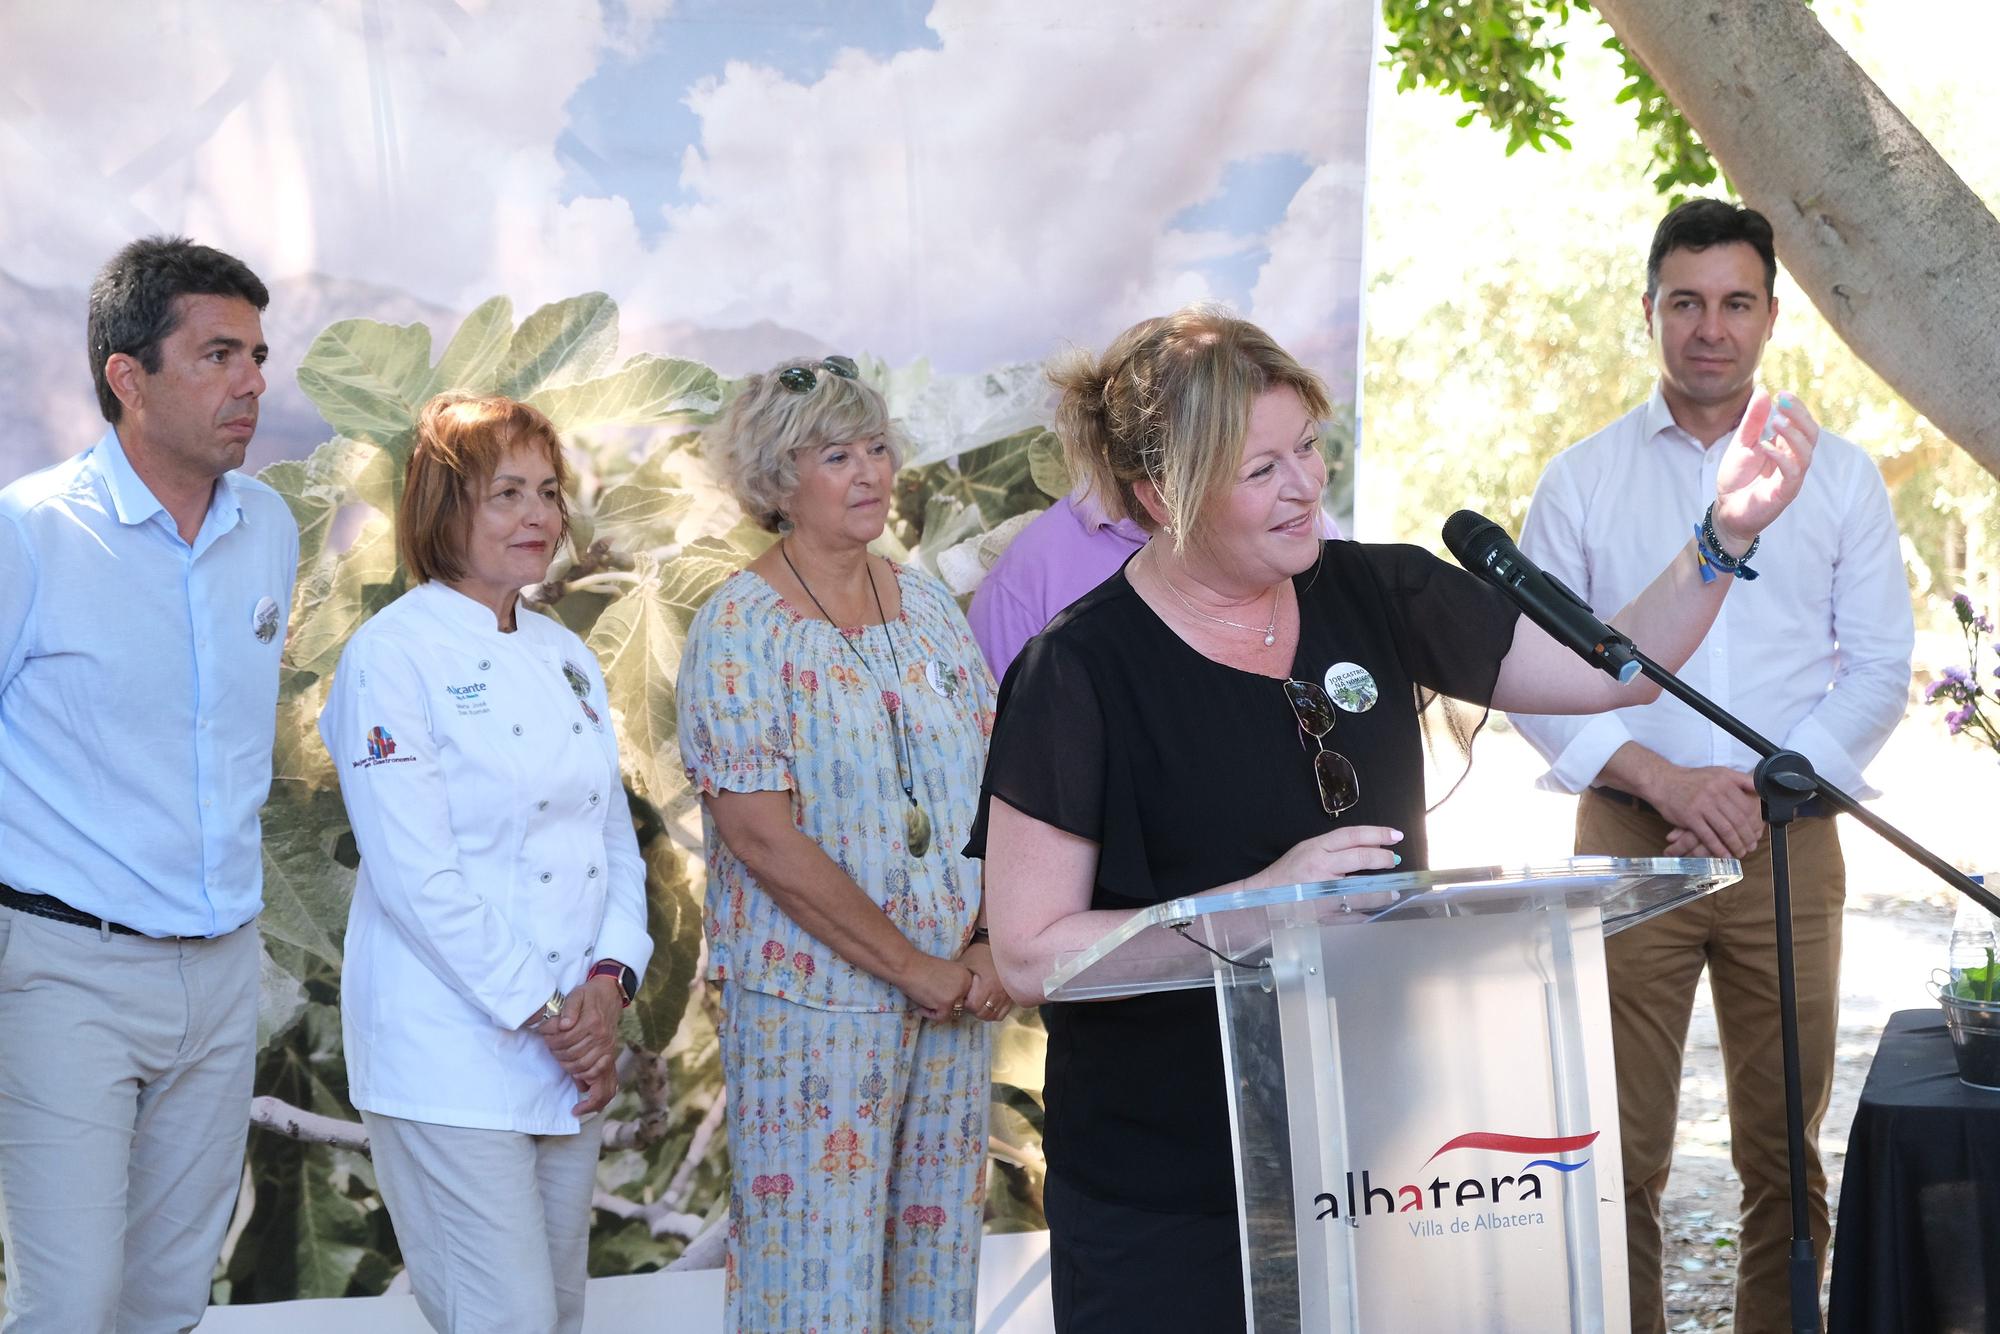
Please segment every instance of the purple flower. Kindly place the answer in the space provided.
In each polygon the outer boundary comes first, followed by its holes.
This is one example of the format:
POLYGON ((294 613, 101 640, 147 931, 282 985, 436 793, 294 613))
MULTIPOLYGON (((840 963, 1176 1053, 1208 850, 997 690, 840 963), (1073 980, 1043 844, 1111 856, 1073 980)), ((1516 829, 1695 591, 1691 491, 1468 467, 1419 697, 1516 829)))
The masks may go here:
POLYGON ((1968 595, 1962 591, 1953 595, 1951 600, 1953 609, 1961 624, 1970 625, 1973 619, 1972 605, 1968 595))
POLYGON ((1945 714, 1945 720, 1950 734, 1955 736, 1960 733, 1970 720, 1973 712, 1972 708, 1969 704, 1961 708, 1949 711, 1945 714))

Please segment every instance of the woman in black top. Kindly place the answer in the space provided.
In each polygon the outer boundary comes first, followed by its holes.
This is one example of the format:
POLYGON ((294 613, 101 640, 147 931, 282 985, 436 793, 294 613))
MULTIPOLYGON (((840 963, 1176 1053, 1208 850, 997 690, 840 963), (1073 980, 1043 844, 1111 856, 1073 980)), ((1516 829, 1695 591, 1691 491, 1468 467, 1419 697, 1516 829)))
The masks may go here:
MULTIPOLYGON (((1616 684, 1522 619, 1495 590, 1416 547, 1318 541, 1313 526, 1326 476, 1316 430, 1331 408, 1320 382, 1253 325, 1199 307, 1130 328, 1098 362, 1081 353, 1050 373, 1063 394, 1056 423, 1072 465, 1115 515, 1128 515, 1157 536, 1116 575, 1068 609, 1025 649, 1002 685, 979 817, 968 852, 987 857, 986 892, 996 962, 1013 997, 1034 1005, 1056 960, 1095 941, 1135 909, 1196 893, 1332 879, 1355 872, 1427 865, 1415 686, 1484 705, 1526 712, 1594 712, 1648 701, 1657 687, 1616 684), (1334 667, 1339 706, 1318 685, 1334 667)), ((1105 1003, 1049 1005, 1046 1143, 1056 1325, 1063 1331, 1241 1330, 1244 1304, 1219 1030, 1212 995, 1182 992, 1105 1003)), ((1802 410, 1759 443, 1768 403, 1761 395, 1721 467, 1713 522, 1729 564, 1798 493, 1817 432, 1802 410)), ((1732 579, 1704 580, 1692 542, 1616 621, 1662 663, 1681 664, 1705 634, 1732 579)))

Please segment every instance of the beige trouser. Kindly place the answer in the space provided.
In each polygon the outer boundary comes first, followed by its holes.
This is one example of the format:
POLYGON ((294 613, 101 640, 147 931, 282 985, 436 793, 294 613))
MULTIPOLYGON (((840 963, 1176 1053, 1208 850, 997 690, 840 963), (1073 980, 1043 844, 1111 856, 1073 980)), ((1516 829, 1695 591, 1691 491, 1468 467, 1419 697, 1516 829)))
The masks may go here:
MULTIPOLYGON (((1625 1181, 1627 1246, 1634 1334, 1665 1331, 1660 1203, 1673 1157, 1686 1033, 1698 978, 1707 967, 1725 1065, 1732 1160, 1744 1187, 1734 1328, 1740 1334, 1789 1330, 1790 1193, 1777 980, 1769 829, 1736 884, 1608 938, 1607 953, 1625 1181)), ((1830 1233, 1824 1172, 1815 1145, 1831 1089, 1838 1002, 1838 976, 1845 869, 1832 817, 1795 821, 1789 838, 1810 1225, 1822 1277, 1830 1233)), ((1629 856, 1661 856, 1669 828, 1660 815, 1587 792, 1578 804, 1577 852, 1629 856)))
POLYGON ((577 1134, 543 1135, 457 1127, 401 1119, 364 1111, 376 1172, 421 1312, 440 1334, 578 1334, 584 1317, 589 1219, 603 1125, 602 1115, 590 1117, 577 1134))
POLYGON ((5 1241, 7 1334, 161 1334, 192 1329, 206 1310, 212 1277, 240 1182, 254 1072, 260 948, 255 925, 209 940, 160 940, 115 934, 0 908, 0 1239, 5 1241))

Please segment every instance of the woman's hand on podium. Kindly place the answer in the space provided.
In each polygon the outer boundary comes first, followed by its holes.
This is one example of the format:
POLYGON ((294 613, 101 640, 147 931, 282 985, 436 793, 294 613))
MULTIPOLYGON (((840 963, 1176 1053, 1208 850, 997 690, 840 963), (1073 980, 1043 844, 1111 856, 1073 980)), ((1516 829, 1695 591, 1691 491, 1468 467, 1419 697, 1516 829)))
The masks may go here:
POLYGON ((1363 870, 1391 870, 1401 864, 1401 857, 1391 849, 1405 837, 1400 830, 1384 826, 1353 826, 1334 829, 1299 842, 1264 870, 1227 889, 1249 889, 1333 880, 1363 870))

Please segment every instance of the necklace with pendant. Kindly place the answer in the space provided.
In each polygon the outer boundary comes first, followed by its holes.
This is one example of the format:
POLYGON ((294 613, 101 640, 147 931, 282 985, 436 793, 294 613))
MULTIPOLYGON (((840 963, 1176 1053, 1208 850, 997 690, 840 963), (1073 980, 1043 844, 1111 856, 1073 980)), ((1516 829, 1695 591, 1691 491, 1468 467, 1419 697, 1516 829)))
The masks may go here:
MULTIPOLYGON (((814 606, 835 630, 839 639, 861 666, 869 681, 877 685, 893 727, 898 779, 909 805, 905 815, 906 851, 914 858, 922 858, 931 846, 932 823, 915 798, 912 768, 908 761, 909 746, 906 722, 900 703, 900 691, 881 690, 867 661, 823 605, 790 558, 782 537, 779 543, 781 557, 814 606)), ((864 563, 870 588, 888 644, 896 683, 901 684, 900 664, 895 648, 893 631, 888 623, 871 565, 864 563)))
POLYGON ((1277 589, 1273 590, 1270 619, 1266 627, 1261 628, 1231 621, 1205 612, 1196 607, 1174 584, 1162 570, 1155 570, 1161 580, 1190 613, 1215 623, 1262 635, 1264 646, 1273 646, 1276 640, 1275 627, 1278 616, 1279 598, 1277 589))

